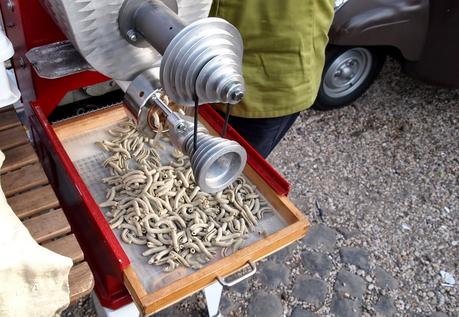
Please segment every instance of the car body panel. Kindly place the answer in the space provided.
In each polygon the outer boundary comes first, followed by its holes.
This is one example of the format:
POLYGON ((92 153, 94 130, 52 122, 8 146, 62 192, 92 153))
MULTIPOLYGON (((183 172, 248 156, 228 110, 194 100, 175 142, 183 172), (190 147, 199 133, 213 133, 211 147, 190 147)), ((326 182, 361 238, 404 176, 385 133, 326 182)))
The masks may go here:
POLYGON ((336 10, 334 20, 329 33, 330 44, 350 47, 367 46, 394 47, 401 53, 403 69, 411 76, 431 84, 459 88, 459 42, 458 38, 459 22, 459 1, 455 0, 350 0, 336 10))
POLYGON ((433 0, 430 6, 430 22, 425 45, 419 60, 412 62, 408 62, 404 63, 404 69, 408 74, 425 82, 441 86, 459 88, 459 5, 459 1, 455 0, 433 0))
POLYGON ((424 0, 350 0, 336 11, 334 20, 329 33, 330 43, 335 45, 356 46, 389 46, 398 48, 405 59, 414 61, 419 59, 421 56, 429 23, 429 0, 424 0))

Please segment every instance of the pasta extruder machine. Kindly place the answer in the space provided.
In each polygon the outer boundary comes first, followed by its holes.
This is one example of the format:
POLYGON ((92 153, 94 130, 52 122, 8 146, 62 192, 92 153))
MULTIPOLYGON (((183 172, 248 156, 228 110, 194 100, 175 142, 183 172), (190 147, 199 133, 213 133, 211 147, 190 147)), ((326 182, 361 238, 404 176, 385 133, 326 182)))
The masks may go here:
POLYGON ((0 0, 6 31, 16 50, 13 63, 33 141, 44 168, 56 192, 95 276, 97 297, 104 307, 116 309, 127 304, 133 299, 142 315, 150 315, 201 289, 221 291, 222 285, 231 286, 240 279, 229 282, 226 277, 248 265, 255 271, 255 262, 296 240, 305 234, 308 222, 287 198, 288 183, 229 126, 225 139, 218 137, 225 123, 208 103, 238 104, 245 92, 242 71, 242 41, 238 31, 225 20, 207 17, 211 1, 164 0, 0 0), (121 245, 97 204, 99 200, 97 186, 91 179, 97 172, 97 154, 91 147, 94 138, 118 121, 133 114, 137 118, 138 129, 148 136, 151 134, 151 112, 159 110, 166 116, 173 144, 190 156, 195 179, 202 189, 209 192, 216 192, 229 185, 241 172, 258 190, 267 203, 275 210, 274 215, 260 225, 265 233, 262 237, 252 237, 247 245, 236 253, 215 260, 197 271, 187 270, 172 274, 162 274, 149 268, 126 247, 121 245), (61 106, 63 100, 83 89, 89 95, 99 95, 112 90, 114 81, 124 92, 124 103, 58 122, 51 119, 61 106), (194 108, 196 121, 193 122, 171 110, 162 98, 164 94, 175 103, 194 108), (202 120, 197 124, 198 112, 202 120))

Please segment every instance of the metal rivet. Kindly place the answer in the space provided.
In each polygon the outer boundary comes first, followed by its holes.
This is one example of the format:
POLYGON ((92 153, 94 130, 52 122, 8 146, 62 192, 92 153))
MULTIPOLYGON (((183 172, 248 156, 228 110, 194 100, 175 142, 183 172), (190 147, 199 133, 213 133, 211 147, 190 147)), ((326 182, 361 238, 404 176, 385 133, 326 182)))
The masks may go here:
POLYGON ((137 37, 135 31, 131 29, 132 30, 128 30, 126 34, 129 39, 130 40, 134 42, 138 41, 137 40, 137 37))
POLYGON ((240 91, 239 91, 232 93, 231 97, 233 101, 238 101, 242 100, 242 99, 244 95, 244 93, 240 91))
POLYGON ((7 7, 12 13, 14 10, 15 5, 13 0, 8 0, 7 3, 7 7))
POLYGON ((21 68, 25 68, 26 67, 24 58, 22 57, 23 56, 19 57, 18 61, 19 65, 21 68))

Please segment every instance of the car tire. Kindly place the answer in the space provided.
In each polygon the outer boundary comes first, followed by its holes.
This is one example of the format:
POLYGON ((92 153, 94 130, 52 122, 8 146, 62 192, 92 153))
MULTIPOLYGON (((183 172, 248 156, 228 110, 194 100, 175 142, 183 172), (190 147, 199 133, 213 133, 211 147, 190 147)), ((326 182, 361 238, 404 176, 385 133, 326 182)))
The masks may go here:
POLYGON ((350 104, 358 98, 367 90, 381 70, 385 60, 385 54, 380 50, 374 48, 362 47, 346 47, 330 46, 327 48, 325 65, 318 94, 314 103, 313 108, 319 110, 330 110, 344 107, 350 104))

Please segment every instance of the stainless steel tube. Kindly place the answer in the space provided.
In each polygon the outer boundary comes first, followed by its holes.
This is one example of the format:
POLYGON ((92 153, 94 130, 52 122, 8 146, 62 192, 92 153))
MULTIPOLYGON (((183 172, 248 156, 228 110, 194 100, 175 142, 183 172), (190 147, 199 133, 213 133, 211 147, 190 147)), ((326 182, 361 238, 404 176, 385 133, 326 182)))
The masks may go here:
POLYGON ((160 1, 152 1, 146 2, 136 10, 134 17, 134 25, 136 30, 161 54, 164 54, 166 48, 174 37, 185 27, 185 23, 180 19, 176 13, 160 1))
POLYGON ((236 180, 240 175, 246 164, 247 156, 245 149, 235 141, 225 139, 209 135, 207 130, 201 125, 198 126, 197 140, 197 147, 194 151, 193 136, 194 125, 191 121, 191 117, 180 121, 172 122, 168 118, 170 130, 170 136, 172 143, 190 158, 193 174, 196 182, 201 189, 208 193, 215 193, 224 189, 236 180))
POLYGON ((151 99, 161 86, 159 81, 157 72, 155 69, 151 68, 137 76, 130 84, 127 88, 124 99, 130 110, 137 118, 137 129, 145 136, 151 138, 155 136, 155 133, 149 125, 149 113, 151 106, 151 99))
POLYGON ((190 158, 196 183, 200 186, 203 191, 210 193, 215 193, 224 189, 236 180, 240 175, 246 163, 247 155, 245 150, 237 142, 217 137, 202 133, 198 133, 197 138, 197 148, 195 152, 193 149, 193 139, 189 138, 185 145, 186 153, 190 158))
POLYGON ((120 30, 128 41, 137 46, 145 47, 149 44, 162 55, 171 41, 187 24, 169 7, 161 1, 157 0, 125 0, 119 14, 119 20, 120 30))

